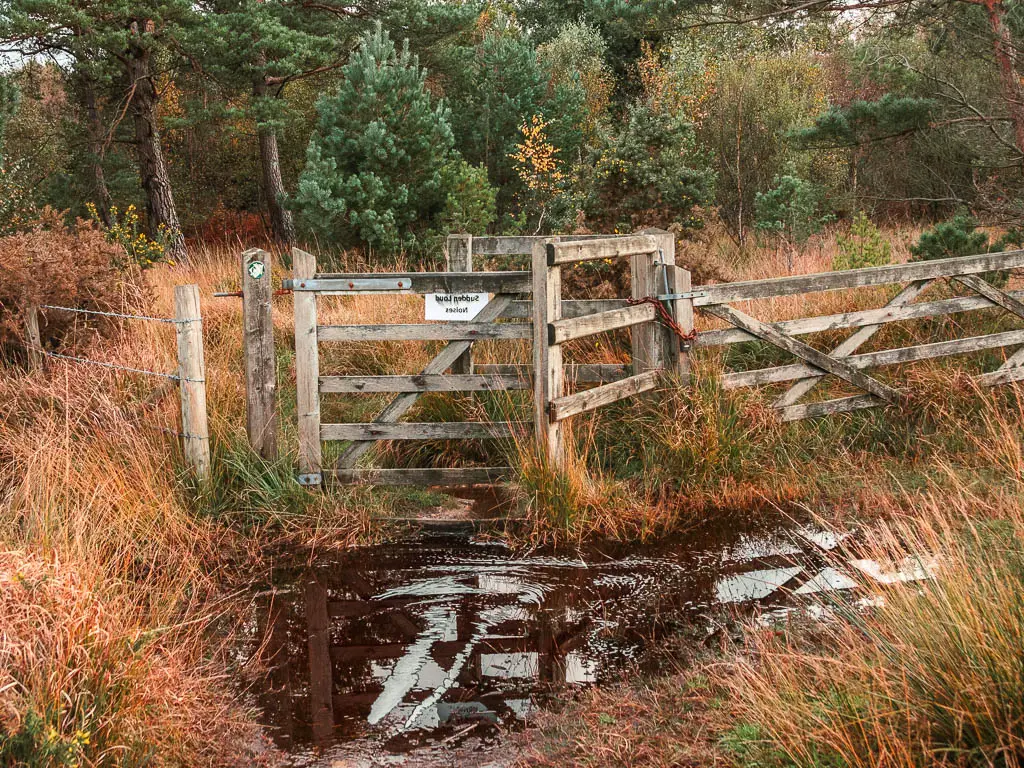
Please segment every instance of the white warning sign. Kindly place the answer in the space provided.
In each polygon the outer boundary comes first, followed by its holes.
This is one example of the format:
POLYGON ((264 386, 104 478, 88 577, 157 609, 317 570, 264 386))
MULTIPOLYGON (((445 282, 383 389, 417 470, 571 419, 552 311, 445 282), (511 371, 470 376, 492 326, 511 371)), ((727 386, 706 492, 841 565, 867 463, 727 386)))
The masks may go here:
POLYGON ((453 321, 472 321, 489 302, 489 293, 444 293, 442 294, 425 294, 425 320, 453 321))

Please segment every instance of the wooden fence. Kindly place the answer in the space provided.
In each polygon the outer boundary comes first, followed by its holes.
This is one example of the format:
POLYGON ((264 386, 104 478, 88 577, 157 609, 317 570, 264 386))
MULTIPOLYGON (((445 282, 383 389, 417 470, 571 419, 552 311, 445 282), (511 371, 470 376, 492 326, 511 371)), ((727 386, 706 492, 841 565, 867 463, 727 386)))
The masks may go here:
POLYGON ((294 279, 285 284, 295 292, 295 321, 300 483, 316 485, 326 476, 346 482, 367 482, 389 484, 451 485, 493 482, 503 477, 507 467, 382 469, 356 467, 356 463, 380 440, 511 438, 517 425, 506 422, 399 422, 424 392, 463 392, 526 389, 530 384, 519 375, 474 372, 469 353, 474 342, 485 339, 529 339, 531 332, 529 324, 499 321, 515 296, 531 291, 529 271, 472 272, 469 241, 455 243, 455 271, 375 274, 343 274, 317 273, 314 255, 293 249, 294 279), (433 293, 451 294, 472 293, 495 294, 472 322, 454 322, 371 325, 318 325, 316 304, 321 297, 369 294, 384 296, 433 293), (355 376, 319 375, 319 345, 323 343, 388 340, 444 341, 448 342, 420 373, 411 375, 355 376), (321 423, 320 407, 321 394, 387 392, 396 395, 371 423, 321 423), (348 441, 335 467, 323 469, 322 441, 348 441))
MULTIPOLYGON (((727 322, 730 328, 700 332, 695 347, 715 347, 760 339, 800 359, 798 363, 723 374, 723 385, 729 389, 785 382, 794 382, 773 404, 781 419, 787 421, 845 412, 898 402, 902 396, 900 390, 865 373, 868 369, 1024 344, 1024 329, 858 354, 858 350, 887 323, 944 316, 997 306, 1024 319, 1024 305, 1020 292, 1006 292, 983 279, 983 274, 1024 267, 1024 250, 949 259, 698 287, 683 301, 695 310, 727 322), (735 303, 819 292, 907 284, 882 308, 766 323, 735 307, 735 303), (801 403, 830 374, 863 392, 825 401, 801 403), (857 330, 827 353, 798 340, 797 336, 850 328, 857 330), (943 280, 971 290, 975 295, 914 303, 929 287, 943 280)), ((997 370, 979 376, 982 384, 990 386, 1024 379, 1024 347, 1011 354, 997 370)))
POLYGON ((556 466, 564 461, 563 430, 565 419, 653 389, 666 372, 688 382, 691 349, 715 348, 759 339, 796 358, 798 362, 751 370, 724 372, 725 389, 792 382, 773 404, 786 421, 863 409, 902 400, 900 389, 865 372, 872 368, 1010 346, 1021 346, 996 370, 980 376, 982 384, 993 385, 1024 379, 1024 329, 856 354, 886 324, 998 307, 1024 319, 1024 292, 1007 292, 984 280, 983 274, 1024 267, 1024 251, 752 281, 691 287, 691 273, 675 265, 674 236, 658 229, 627 236, 554 237, 449 237, 449 271, 381 274, 319 274, 312 254, 294 250, 294 278, 284 286, 294 290, 298 403, 300 482, 318 485, 326 475, 345 482, 439 485, 492 482, 506 476, 508 467, 386 469, 355 466, 379 440, 508 438, 521 435, 525 424, 508 422, 400 423, 424 392, 471 392, 532 389, 535 440, 556 466), (493 298, 471 322, 331 326, 317 324, 317 297, 365 294, 396 295, 466 292, 493 293, 493 298), (366 376, 319 375, 319 346, 323 343, 386 340, 446 341, 446 345, 419 374, 366 376), (749 301, 900 284, 906 285, 882 308, 767 322, 752 316, 749 301), (631 299, 571 300, 562 298, 562 269, 596 259, 630 260, 631 299), (565 363, 562 346, 582 337, 627 328, 632 332, 632 364, 565 363), (323 394, 387 392, 396 394, 372 423, 320 423, 320 399, 323 394), (474 364, 472 343, 482 340, 532 340, 532 363, 474 364), (528 256, 531 270, 473 271, 474 256, 528 256), (811 402, 806 399, 830 375, 861 393, 811 402), (914 303, 934 282, 949 281, 975 294, 914 303), (853 333, 826 353, 796 337, 852 329, 853 333), (335 467, 324 470, 321 441, 349 441, 335 467), (728 325, 693 334, 695 314, 704 314, 728 325))

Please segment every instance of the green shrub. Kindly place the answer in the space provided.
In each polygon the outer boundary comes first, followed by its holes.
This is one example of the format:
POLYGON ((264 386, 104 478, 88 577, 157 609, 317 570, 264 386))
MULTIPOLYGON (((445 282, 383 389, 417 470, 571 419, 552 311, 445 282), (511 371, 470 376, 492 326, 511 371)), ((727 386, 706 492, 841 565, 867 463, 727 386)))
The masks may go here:
POLYGON ((951 219, 940 223, 922 233, 917 243, 909 247, 914 261, 924 261, 981 254, 988 250, 989 239, 987 234, 977 230, 977 221, 969 213, 960 212, 951 219))
POLYGON ((759 231, 779 236, 794 246, 802 245, 832 219, 831 215, 822 214, 823 192, 819 186, 798 176, 791 165, 786 172, 776 177, 771 190, 757 194, 755 199, 756 227, 759 231))
POLYGON ((442 170, 442 184, 446 194, 444 208, 440 218, 442 235, 461 232, 479 234, 485 233, 496 217, 496 190, 488 181, 486 169, 482 166, 474 166, 459 158, 448 163, 442 170))
POLYGON ((425 85, 426 74, 405 43, 400 53, 381 26, 366 35, 342 72, 345 79, 337 93, 319 100, 317 126, 307 148, 307 163, 300 176, 294 204, 300 215, 300 222, 315 235, 337 245, 363 245, 391 254, 410 248, 445 208, 444 169, 452 159, 454 141, 446 106, 434 100, 425 85))
POLYGON ((878 266, 890 263, 891 257, 891 245, 879 229, 873 224, 863 210, 854 217, 848 236, 837 237, 839 253, 833 258, 832 270, 844 270, 878 266))
MULTIPOLYGON (((961 211, 948 221, 942 222, 923 232, 916 244, 909 246, 913 261, 922 261, 978 255, 990 252, 999 252, 1010 246, 1020 246, 1023 234, 1018 230, 1011 230, 990 245, 988 234, 977 229, 978 221, 966 211, 961 211)), ((1009 277, 1008 272, 994 272, 981 275, 983 279, 997 287, 1005 286, 1009 277)))
POLYGON ((587 204, 587 218, 604 231, 628 231, 644 226, 697 228, 701 223, 697 208, 709 204, 713 198, 715 174, 709 166, 709 158, 697 145, 692 125, 683 117, 656 110, 642 100, 629 106, 627 123, 616 133, 602 136, 603 145, 594 172, 594 181, 587 204))

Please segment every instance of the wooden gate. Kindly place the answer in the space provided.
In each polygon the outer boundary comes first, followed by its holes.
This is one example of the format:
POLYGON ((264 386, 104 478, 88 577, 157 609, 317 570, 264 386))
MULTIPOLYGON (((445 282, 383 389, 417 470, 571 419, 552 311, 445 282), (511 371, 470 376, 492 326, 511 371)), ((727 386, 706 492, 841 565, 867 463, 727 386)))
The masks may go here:
MULTIPOLYGON (((419 468, 368 468, 355 465, 379 440, 494 439, 513 438, 530 425, 510 422, 400 422, 424 392, 471 392, 532 389, 544 412, 554 414, 552 429, 545 422, 538 435, 557 434, 561 419, 649 389, 655 372, 667 357, 680 358, 662 340, 651 305, 626 306, 626 300, 562 301, 558 287, 559 264, 596 258, 631 257, 634 296, 647 296, 659 271, 672 262, 674 236, 660 231, 642 236, 553 238, 452 236, 448 242, 449 272, 318 274, 314 255, 293 248, 294 278, 283 283, 294 292, 296 367, 300 483, 317 486, 327 476, 341 481, 384 484, 457 485, 495 482, 506 475, 509 467, 419 468), (318 297, 368 294, 383 295, 486 293, 494 296, 472 321, 373 325, 319 325, 318 297), (573 337, 644 324, 632 337, 638 375, 588 392, 564 396, 561 371, 555 377, 551 361, 560 356, 560 344, 573 337), (320 375, 320 343, 403 340, 446 341, 446 345, 418 374, 359 376, 320 375), (396 395, 370 423, 321 423, 321 395, 371 392, 396 395), (474 365, 471 354, 473 342, 498 339, 534 341, 533 364, 474 365), (512 256, 529 254, 535 266, 541 258, 543 270, 472 271, 473 256, 512 256), (348 441, 335 467, 323 468, 322 441, 348 441), (564 321, 549 342, 546 320, 538 324, 538 305, 564 321), (539 288, 543 297, 540 305, 525 298, 539 288), (558 263, 547 266, 546 258, 552 246, 558 263)), ((584 365, 572 366, 569 377, 582 383, 602 383, 623 377, 622 366, 584 365)))
POLYGON ((510 422, 400 422, 424 392, 472 392, 532 389, 535 440, 555 465, 563 463, 562 427, 567 418, 655 388, 665 371, 686 381, 690 370, 689 350, 761 340, 797 358, 797 363, 723 373, 725 389, 793 382, 773 403, 781 419, 788 421, 867 408, 902 400, 900 389, 865 372, 872 368, 1011 346, 1020 347, 996 370, 980 375, 981 384, 990 386, 1024 379, 1024 329, 857 354, 858 350, 886 324, 998 307, 1024 320, 1024 292, 1005 291, 984 278, 990 273, 1024 267, 1024 251, 1020 251, 690 288, 690 273, 675 266, 673 235, 656 229, 635 235, 561 238, 452 236, 448 241, 449 271, 376 274, 318 274, 313 255, 294 249, 294 279, 284 285, 294 290, 300 483, 320 484, 325 476, 348 482, 431 485, 492 483, 507 475, 508 467, 364 469, 355 465, 379 440, 511 438, 527 425, 510 422), (366 294, 391 295, 468 292, 495 296, 473 321, 375 325, 318 325, 317 297, 366 294), (387 340, 446 341, 444 348, 416 375, 340 376, 319 374, 319 343, 387 340), (883 308, 769 322, 756 319, 750 306, 763 299, 906 283, 883 308), (632 299, 562 300, 562 268, 595 259, 630 259, 632 299), (562 346, 578 338, 623 328, 632 329, 632 366, 564 362, 562 346), (321 423, 320 397, 328 393, 394 392, 394 397, 371 423, 321 423), (485 339, 532 340, 532 363, 476 365, 471 356, 473 343, 485 339), (521 256, 529 254, 531 270, 472 271, 473 256, 521 256), (812 403, 804 400, 830 375, 862 392, 812 403), (827 352, 795 337, 850 328, 855 332, 827 352), (919 296, 939 280, 969 289, 974 294, 915 303, 919 296), (680 342, 694 331, 694 312, 706 313, 730 326, 700 331, 693 344, 680 342), (321 441, 348 441, 335 468, 323 469, 321 441), (595 388, 567 391, 570 385, 598 384, 595 388))
MULTIPOLYGON (((1024 344, 1024 330, 1014 330, 894 349, 854 354, 887 323, 951 315, 975 310, 998 307, 1024 319, 1024 293, 1003 291, 984 279, 986 273, 1024 267, 1024 250, 965 257, 698 287, 683 301, 699 311, 729 323, 728 329, 701 331, 694 346, 715 347, 760 339, 797 357, 798 363, 723 374, 723 386, 729 389, 793 381, 792 385, 773 402, 781 419, 787 421, 851 411, 900 401, 903 395, 895 388, 864 372, 873 368, 1024 344), (766 323, 735 307, 736 303, 818 292, 901 284, 906 285, 882 308, 766 323), (831 374, 863 392, 824 401, 800 402, 831 374), (794 337, 845 328, 856 329, 846 340, 825 353, 794 337), (931 285, 944 281, 963 287, 976 294, 914 303, 931 285)), ((980 375, 981 384, 988 386, 1024 379, 1024 347, 1019 348, 997 370, 980 375)))

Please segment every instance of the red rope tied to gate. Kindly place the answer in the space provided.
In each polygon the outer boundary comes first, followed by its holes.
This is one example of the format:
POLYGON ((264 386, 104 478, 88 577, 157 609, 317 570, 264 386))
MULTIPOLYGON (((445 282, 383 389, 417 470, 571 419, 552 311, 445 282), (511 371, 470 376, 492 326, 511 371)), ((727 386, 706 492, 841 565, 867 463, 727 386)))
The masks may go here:
POLYGON ((651 304, 656 307, 658 314, 658 319, 661 323, 672 331, 683 342, 688 345, 693 343, 697 338, 697 330, 695 329, 689 332, 683 330, 669 313, 662 302, 655 297, 649 296, 641 298, 631 298, 626 300, 629 305, 651 304))

